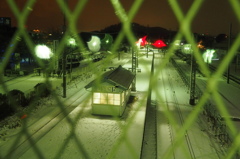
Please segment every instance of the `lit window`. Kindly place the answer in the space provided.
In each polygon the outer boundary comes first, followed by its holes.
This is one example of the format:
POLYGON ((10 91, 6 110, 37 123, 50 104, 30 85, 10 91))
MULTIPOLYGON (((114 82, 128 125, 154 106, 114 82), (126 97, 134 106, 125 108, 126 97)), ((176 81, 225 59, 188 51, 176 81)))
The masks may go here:
POLYGON ((100 93, 94 93, 94 98, 99 98, 100 100, 100 93))
POLYGON ((93 96, 93 103, 98 104, 100 104, 100 93, 94 93, 93 96))
POLYGON ((101 93, 100 102, 100 104, 108 104, 107 101, 107 95, 109 94, 105 93, 101 93))
POLYGON ((100 99, 95 99, 94 98, 93 103, 98 104, 100 104, 100 99))
POLYGON ((108 104, 114 104, 114 94, 108 94, 108 104))
POLYGON ((120 94, 114 94, 114 105, 120 105, 120 94))
MULTIPOLYGON (((105 93, 94 93, 93 96, 93 103, 96 104, 103 104, 116 105, 120 105, 121 103, 121 102, 120 94, 105 93)), ((121 94, 123 97, 124 95, 124 93, 121 94)))

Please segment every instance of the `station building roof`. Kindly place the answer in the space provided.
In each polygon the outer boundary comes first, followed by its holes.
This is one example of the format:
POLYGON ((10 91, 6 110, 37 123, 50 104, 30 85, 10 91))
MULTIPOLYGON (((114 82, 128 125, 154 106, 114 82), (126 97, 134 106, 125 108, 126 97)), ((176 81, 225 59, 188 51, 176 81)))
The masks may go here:
POLYGON ((128 90, 133 81, 133 80, 135 77, 135 75, 130 71, 124 68, 120 65, 116 69, 109 71, 105 72, 103 75, 91 82, 87 85, 86 84, 85 89, 88 89, 92 87, 95 90, 100 90, 99 88, 104 86, 109 85, 113 86, 119 89, 126 90, 128 90))

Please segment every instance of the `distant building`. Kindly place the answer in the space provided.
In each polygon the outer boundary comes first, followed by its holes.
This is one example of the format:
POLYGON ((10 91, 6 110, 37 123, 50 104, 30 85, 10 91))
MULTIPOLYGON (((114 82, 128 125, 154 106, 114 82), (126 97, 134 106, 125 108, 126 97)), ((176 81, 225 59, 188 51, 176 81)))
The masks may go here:
POLYGON ((9 17, 0 17, 0 26, 6 26, 11 27, 11 18, 9 17))
POLYGON ((124 111, 131 92, 132 83, 135 76, 133 73, 128 70, 124 69, 121 65, 119 67, 113 70, 106 72, 101 78, 97 79, 90 83, 84 88, 88 89, 92 88, 92 104, 91 102, 92 108, 92 114, 103 115, 122 116, 124 111))

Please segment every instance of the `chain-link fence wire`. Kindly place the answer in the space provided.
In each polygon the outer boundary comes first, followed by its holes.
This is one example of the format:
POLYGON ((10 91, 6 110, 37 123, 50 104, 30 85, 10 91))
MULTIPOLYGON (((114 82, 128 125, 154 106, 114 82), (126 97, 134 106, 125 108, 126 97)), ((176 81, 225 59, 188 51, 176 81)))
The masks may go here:
MULTIPOLYGON (((201 54, 197 48, 197 45, 195 41, 192 37, 191 26, 194 18, 198 13, 202 6, 204 0, 194 0, 191 7, 186 14, 184 14, 177 0, 168 0, 173 12, 177 19, 180 27, 178 32, 174 38, 175 40, 184 38, 192 45, 194 57, 198 60, 199 67, 207 78, 207 89, 202 95, 197 104, 191 113, 187 118, 183 126, 177 134, 173 149, 169 147, 169 151, 162 158, 169 158, 170 154, 173 153, 175 147, 178 147, 184 137, 185 133, 197 119, 199 115, 202 111, 210 98, 212 98, 215 102, 215 110, 218 111, 221 116, 229 116, 229 114, 222 99, 217 91, 218 80, 224 73, 239 48, 240 39, 240 35, 236 36, 236 38, 229 49, 227 54, 224 58, 216 71, 212 74, 203 60, 201 54)), ((0 69, 1 74, 0 81, 5 92, 9 92, 10 91, 3 81, 3 76, 4 69, 10 59, 12 53, 19 42, 19 38, 25 41, 34 59, 40 67, 45 68, 43 62, 36 57, 34 50, 35 45, 31 39, 25 27, 25 24, 31 11, 35 4, 36 0, 28 0, 25 4, 25 6, 21 11, 14 0, 7 0, 8 4, 17 20, 17 30, 14 34, 4 55, 5 58, 0 69)), ((65 15, 67 24, 64 36, 59 42, 59 46, 56 51, 57 56, 61 57, 66 48, 66 42, 69 36, 74 36, 76 40, 80 52, 85 52, 85 47, 82 38, 78 36, 77 23, 78 18, 83 10, 88 1, 84 0, 78 1, 73 10, 70 10, 64 0, 56 0, 59 7, 65 15)), ((143 0, 135 0, 129 12, 126 12, 120 1, 116 0, 111 0, 111 3, 116 15, 122 24, 122 28, 115 40, 111 49, 111 52, 116 52, 124 38, 126 38, 133 49, 135 46, 136 38, 131 29, 131 22, 141 7, 143 0)), ((58 155, 53 158, 60 158, 63 151, 70 140, 74 139, 78 148, 82 153, 85 158, 89 158, 89 154, 79 138, 74 134, 76 125, 76 121, 80 119, 84 112, 82 111, 79 113, 77 119, 72 119, 68 116, 64 105, 57 94, 53 90, 52 97, 64 114, 71 128, 71 132, 68 137, 60 147, 58 155)), ((136 158, 137 154, 134 150, 133 146, 126 137, 127 131, 131 125, 134 115, 134 113, 127 123, 128 124, 122 124, 119 120, 118 124, 122 131, 121 135, 106 158, 112 158, 123 141, 132 153, 132 158, 136 158)), ((225 119, 226 126, 231 137, 232 141, 226 154, 226 158, 233 158, 239 150, 240 146, 240 135, 230 118, 225 119)), ((24 136, 28 138, 33 150, 39 158, 44 158, 44 154, 36 145, 33 138, 32 140, 31 135, 26 126, 27 124, 22 123, 23 130, 20 137, 13 143, 11 150, 15 148, 21 137, 24 136)), ((174 54, 174 47, 170 46, 166 54, 164 61, 160 64, 159 68, 155 73, 151 85, 154 86, 160 73, 166 66, 170 59, 174 54)), ((240 22, 240 2, 236 0, 229 0, 230 3, 238 21, 240 22)), ((167 113, 166 115, 173 125, 177 125, 175 117, 171 113, 167 113)), ((107 57, 102 67, 106 67, 114 56, 114 54, 107 57)), ((52 84, 46 76, 46 83, 50 89, 52 84)), ((89 70, 92 68, 96 68, 94 63, 89 63, 89 70)), ((94 76, 97 77, 101 75, 100 71, 94 72, 94 76)), ((165 101, 157 91, 156 93, 161 101, 165 101)), ((86 59, 90 55, 88 54, 84 55, 86 59)), ((147 98, 147 94, 143 98, 147 98)), ((30 108, 33 107, 30 103, 30 108)))

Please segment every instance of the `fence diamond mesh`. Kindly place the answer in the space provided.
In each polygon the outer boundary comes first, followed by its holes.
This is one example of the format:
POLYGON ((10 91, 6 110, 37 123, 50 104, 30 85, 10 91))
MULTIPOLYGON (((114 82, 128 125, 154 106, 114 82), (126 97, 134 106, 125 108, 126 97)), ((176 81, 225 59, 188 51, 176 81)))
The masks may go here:
MULTIPOLYGON (((174 145, 162 156, 169 159, 175 148, 181 146, 181 142, 185 135, 186 130, 188 130, 204 111, 213 116, 223 135, 227 150, 224 158, 234 158, 239 153, 240 143, 240 136, 234 123, 230 118, 221 119, 221 116, 230 116, 221 96, 218 94, 218 79, 222 77, 229 65, 236 55, 239 48, 240 38, 239 33, 232 43, 226 55, 214 73, 209 70, 208 64, 203 61, 202 55, 198 48, 191 29, 192 24, 194 19, 202 8, 204 0, 195 0, 186 14, 183 12, 178 0, 168 0, 174 14, 179 23, 179 29, 172 41, 184 38, 192 46, 194 58, 198 61, 198 67, 207 79, 206 91, 202 92, 197 103, 192 111, 188 116, 176 135, 174 145), (213 108, 209 103, 210 99, 216 103, 213 108)), ((20 111, 16 100, 14 109, 18 110, 12 118, 24 114, 34 114, 37 110, 36 106, 43 105, 50 105, 62 113, 61 116, 55 114, 60 122, 64 118, 68 124, 64 129, 69 129, 60 145, 55 145, 59 147, 56 154, 50 158, 67 158, 67 156, 63 157, 63 153, 68 151, 68 147, 70 143, 74 143, 76 151, 80 152, 82 158, 91 158, 91 153, 83 143, 87 139, 79 137, 78 125, 83 121, 87 119, 85 111, 89 111, 87 106, 90 102, 91 94, 87 94, 87 98, 81 102, 81 109, 78 108, 76 117, 72 117, 68 114, 73 110, 73 106, 64 101, 61 94, 63 93, 62 86, 62 82, 57 88, 51 80, 49 76, 44 76, 44 82, 51 91, 51 95, 43 99, 39 97, 28 104, 28 107, 23 107, 20 111)), ((119 49, 123 41, 127 39, 130 50, 136 50, 137 57, 139 53, 135 43, 138 37, 135 36, 131 29, 133 19, 142 6, 143 0, 135 0, 127 13, 119 0, 110 0, 114 13, 122 24, 122 28, 115 38, 110 51, 114 54, 109 54, 102 63, 89 62, 87 66, 80 71, 72 72, 71 75, 66 73, 67 83, 66 88, 68 92, 71 89, 78 89, 80 81, 87 85, 87 79, 95 79, 102 75, 101 70, 107 67, 116 56, 119 49)), ((35 6, 36 0, 27 0, 22 10, 14 0, 6 0, 17 21, 17 30, 15 31, 3 56, 4 60, 1 61, 0 74, 0 84, 5 94, 11 91, 4 81, 4 70, 11 58, 12 53, 14 52, 20 41, 24 41, 28 49, 32 54, 33 61, 46 72, 48 67, 55 68, 55 63, 51 62, 47 68, 44 61, 40 60, 35 54, 35 44, 25 27, 27 21, 32 9, 35 6)), ((63 59, 68 49, 67 42, 69 37, 75 37, 77 46, 76 52, 81 52, 84 59, 91 58, 91 56, 87 50, 84 39, 79 35, 77 23, 78 19, 88 2, 87 0, 79 0, 72 11, 68 6, 64 0, 56 0, 57 4, 64 14, 67 24, 63 34, 55 51, 55 56, 63 59)), ((121 146, 126 146, 131 155, 131 158, 138 158, 138 154, 134 147, 134 143, 130 142, 129 133, 138 111, 140 112, 147 99, 149 92, 144 92, 138 102, 139 103, 133 112, 126 118, 113 118, 116 137, 111 146, 102 144, 104 146, 108 147, 107 153, 103 155, 107 158, 114 158, 121 146)), ((5 155, 0 154, 0 158, 7 157, 11 158, 11 152, 15 149, 22 138, 26 139, 31 146, 33 158, 45 158, 45 149, 39 147, 36 143, 40 137, 32 137, 32 132, 28 128, 29 122, 27 117, 26 120, 19 119, 15 121, 15 127, 22 127, 16 140, 12 141, 11 145, 5 155)), ((149 87, 154 88, 157 82, 158 77, 165 68, 174 55, 175 51, 174 45, 170 45, 163 60, 155 71, 151 78, 151 82, 149 87)), ((229 0, 229 2, 239 22, 240 22, 240 2, 236 0, 229 0)), ((177 125, 177 120, 173 113, 166 112, 164 115, 175 125, 177 125)), ((155 89, 153 89, 157 95, 162 107, 167 107, 163 96, 155 89)), ((1 138, 4 142, 4 137, 9 130, 6 125, 1 128, 1 138)), ((150 74, 149 66, 144 66, 144 68, 150 74)), ((29 91, 26 96, 31 98, 31 92, 29 91)), ((75 97, 73 104, 80 97, 75 97)), ((156 5, 160 5, 161 2, 156 1, 156 5)), ((70 93, 66 96, 75 96, 70 93)), ((97 120, 95 126, 98 127, 97 120)), ((59 134, 52 134, 54 136, 59 134)))

